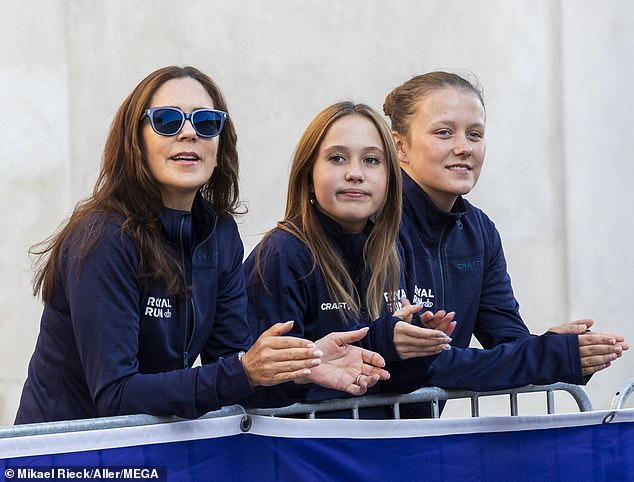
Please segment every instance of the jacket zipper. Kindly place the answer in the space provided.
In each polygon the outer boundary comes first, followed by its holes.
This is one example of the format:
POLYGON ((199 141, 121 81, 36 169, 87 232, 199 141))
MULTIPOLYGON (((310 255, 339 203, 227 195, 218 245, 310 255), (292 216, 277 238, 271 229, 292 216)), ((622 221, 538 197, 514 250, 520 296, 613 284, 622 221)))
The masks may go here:
POLYGON ((444 261, 442 254, 442 246, 445 235, 450 223, 446 223, 442 231, 439 239, 438 248, 439 269, 440 273, 441 295, 441 301, 439 304, 438 310, 444 309, 445 293, 445 286, 444 269, 443 265, 444 261))
MULTIPOLYGON (((441 289, 441 301, 439 304, 439 309, 444 311, 445 307, 445 276, 444 278, 445 271, 443 265, 445 260, 442 254, 442 247, 445 236, 449 228, 453 221, 449 221, 444 226, 439 239, 438 248, 438 254, 440 275, 441 289)), ((459 217, 455 221, 456 226, 459 230, 463 230, 463 225, 459 217)))
MULTIPOLYGON (((186 370, 189 367, 188 352, 193 342, 195 335, 197 324, 195 304, 193 297, 189 296, 185 307, 184 333, 183 337, 184 341, 183 356, 183 366, 186 370), (188 306, 191 306, 192 320, 192 326, 191 333, 188 338, 189 325, 188 306)), ((184 221, 184 217, 181 219, 179 232, 181 253, 181 262, 183 267, 185 286, 187 286, 187 278, 185 258, 185 251, 183 237, 184 221)), ((212 236, 215 231, 217 223, 217 218, 213 218, 213 225, 209 234, 199 245, 203 244, 212 236)), ((193 270, 194 255, 197 247, 192 250, 192 272, 193 270)))
MULTIPOLYGON (((195 300, 190 296, 189 301, 191 306, 192 320, 192 326, 191 333, 188 340, 186 340, 186 344, 184 352, 184 367, 188 369, 188 351, 192 344, 195 337, 195 333, 197 328, 197 319, 195 305, 195 300)), ((215 231, 217 222, 217 218, 214 218, 212 227, 208 237, 206 238, 193 249, 192 250, 192 277, 193 275, 193 267, 194 263, 195 253, 199 246, 203 245, 213 234, 215 231)), ((187 331, 185 335, 187 338, 187 331)), ((193 224, 193 218, 192 221, 193 224)))
POLYGON ((192 320, 192 326, 191 333, 189 337, 185 351, 185 358, 186 362, 185 364, 185 368, 188 368, 188 364, 187 359, 189 349, 193 342, 197 325, 196 318, 195 302, 194 302, 193 298, 189 298, 191 306, 192 320))
MULTIPOLYGON (((189 321, 189 311, 188 306, 191 301, 192 307, 192 314, 193 312, 193 300, 188 296, 185 306, 183 321, 184 326, 183 341, 183 368, 186 369, 189 367, 188 356, 188 350, 191 343, 191 336, 188 341, 189 321)), ((184 225, 184 216, 180 219, 179 234, 181 261, 183 269, 183 274, 185 286, 187 289, 187 269, 185 259, 185 251, 183 235, 184 225)))

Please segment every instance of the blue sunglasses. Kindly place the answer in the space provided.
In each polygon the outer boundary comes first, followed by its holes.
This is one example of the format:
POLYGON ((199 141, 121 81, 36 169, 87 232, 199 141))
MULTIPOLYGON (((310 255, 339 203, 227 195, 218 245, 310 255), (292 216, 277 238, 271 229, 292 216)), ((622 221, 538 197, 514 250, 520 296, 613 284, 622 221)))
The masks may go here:
POLYGON ((152 129, 158 134, 164 136, 173 136, 178 134, 182 129, 186 120, 190 121, 197 135, 204 138, 212 138, 219 135, 222 130, 228 113, 222 111, 203 108, 187 113, 176 107, 155 107, 145 109, 143 118, 148 116, 152 129))

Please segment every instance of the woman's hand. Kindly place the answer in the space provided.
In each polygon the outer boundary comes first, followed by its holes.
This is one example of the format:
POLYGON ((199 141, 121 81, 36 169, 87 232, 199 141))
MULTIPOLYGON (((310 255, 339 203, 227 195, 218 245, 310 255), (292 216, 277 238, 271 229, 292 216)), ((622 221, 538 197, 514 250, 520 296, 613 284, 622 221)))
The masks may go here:
POLYGON ((593 320, 589 319, 582 319, 580 320, 570 321, 554 327, 549 328, 547 332, 551 332, 561 334, 582 334, 590 331, 590 327, 594 324, 593 320))
MULTIPOLYGON (((444 333, 448 336, 451 336, 456 326, 456 321, 454 320, 455 312, 450 312, 448 313, 444 310, 439 310, 438 312, 434 313, 430 311, 426 311, 419 316, 420 321, 423 328, 442 331, 444 333)), ((420 305, 412 305, 407 298, 402 298, 400 301, 403 308, 395 312, 393 316, 397 317, 406 322, 411 323, 412 320, 416 313, 420 311, 420 305), (415 306, 419 310, 413 310, 411 306, 415 306)))
POLYGON ((438 312, 434 313, 427 311, 420 316, 421 323, 424 328, 432 329, 441 331, 450 337, 456 327, 457 322, 454 320, 455 312, 447 312, 443 310, 439 310, 438 312))
POLYGON ((608 333, 592 332, 579 335, 579 347, 582 372, 584 376, 591 375, 610 366, 613 361, 622 356, 623 352, 629 349, 629 344, 626 343, 623 336, 616 334, 608 333))
POLYGON ((311 375, 311 370, 320 365, 322 353, 312 342, 299 338, 287 336, 279 336, 293 329, 293 320, 285 323, 277 323, 261 334, 252 347, 242 356, 242 363, 250 384, 254 387, 259 385, 269 386, 311 375))
POLYGON ((368 332, 368 328, 363 328, 358 330, 346 332, 334 332, 318 340, 315 344, 319 351, 323 352, 320 365, 312 369, 310 375, 300 382, 313 382, 328 388, 344 391, 353 395, 361 395, 380 380, 389 379, 389 373, 381 368, 385 366, 385 360, 377 353, 349 344, 361 340, 368 332))
POLYGON ((579 343, 580 361, 583 375, 588 376, 609 367, 613 361, 622 356, 623 352, 629 349, 629 344, 624 341, 624 337, 618 334, 599 332, 591 332, 590 327, 595 323, 590 319, 582 319, 564 323, 558 326, 550 328, 548 331, 560 334, 578 334, 579 343))
MULTIPOLYGON (((400 303, 404 306, 393 315, 402 320, 396 323, 394 330, 394 345, 401 359, 434 355, 452 348, 449 344, 451 340, 447 333, 440 329, 422 328, 411 324, 413 316, 421 310, 419 305, 411 305, 407 299, 402 299, 400 303)), ((434 315, 430 311, 421 315, 421 321, 445 329, 450 333, 454 330, 456 323, 453 319, 455 312, 447 313, 440 311, 434 315)))
POLYGON ((407 359, 417 357, 436 355, 444 350, 451 350, 450 344, 451 338, 441 331, 428 329, 415 326, 403 321, 396 322, 394 330, 394 344, 401 359, 407 359))

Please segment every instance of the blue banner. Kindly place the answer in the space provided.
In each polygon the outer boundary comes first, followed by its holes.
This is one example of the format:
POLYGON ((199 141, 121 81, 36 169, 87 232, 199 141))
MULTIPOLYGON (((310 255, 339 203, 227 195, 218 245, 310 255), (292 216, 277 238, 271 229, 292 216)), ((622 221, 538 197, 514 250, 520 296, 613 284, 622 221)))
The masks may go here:
POLYGON ((244 434, 240 429, 241 415, 217 419, 186 421, 145 426, 16 437, 0 440, 0 481, 49 480, 141 480, 178 481, 318 481, 487 480, 563 480, 634 480, 634 409, 526 417, 487 417, 468 419, 408 420, 299 420, 253 416, 250 431, 244 434))

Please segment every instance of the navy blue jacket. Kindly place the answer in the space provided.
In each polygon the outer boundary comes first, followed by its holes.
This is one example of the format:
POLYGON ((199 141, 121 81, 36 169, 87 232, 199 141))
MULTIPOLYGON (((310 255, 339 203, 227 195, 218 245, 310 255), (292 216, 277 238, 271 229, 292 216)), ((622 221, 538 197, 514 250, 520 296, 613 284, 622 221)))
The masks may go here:
POLYGON ((249 348, 251 339, 246 319, 246 294, 242 268, 243 249, 235 221, 228 215, 218 217, 199 195, 191 213, 166 209, 161 218, 164 234, 182 262, 191 290, 191 299, 168 294, 164 283, 141 276, 139 252, 128 237, 121 235, 120 221, 108 220, 105 231, 85 260, 79 272, 72 252, 65 249, 52 298, 44 307, 37 344, 31 360, 15 423, 27 423, 140 413, 194 418, 250 395, 252 391, 236 353, 249 348), (190 369, 200 354, 203 366, 190 369))
POLYGON ((520 316, 519 307, 513 293, 499 234, 491 220, 481 211, 459 196, 450 214, 439 210, 417 184, 403 171, 403 215, 400 239, 404 253, 406 284, 411 303, 422 303, 423 309, 435 312, 439 310, 455 311, 457 326, 452 336, 453 349, 437 356, 405 361, 389 367, 392 377, 384 386, 384 390, 408 391, 426 385, 483 391, 515 387, 531 384, 547 384, 559 381, 580 384, 585 383, 581 370, 577 336, 550 333, 540 336, 531 335, 520 316), (486 350, 467 348, 473 334, 486 350))
MULTIPOLYGON (((292 320, 296 323, 289 334, 315 341, 332 332, 353 330, 370 325, 370 333, 358 344, 381 354, 388 360, 399 360, 393 342, 394 325, 398 320, 392 316, 386 302, 385 313, 377 320, 371 320, 367 312, 363 309, 360 318, 353 317, 343 301, 330 298, 322 271, 314 265, 314 259, 306 245, 293 235, 278 228, 263 242, 263 270, 264 284, 257 271, 256 254, 260 245, 256 246, 244 263, 248 297, 248 317, 254 339, 275 323, 292 320)), ((319 212, 318 217, 334 246, 345 261, 359 293, 364 294, 369 275, 364 269, 363 250, 371 225, 362 234, 344 234, 336 223, 319 212)), ((281 406, 300 401, 315 401, 345 397, 346 393, 311 384, 303 385, 288 383, 267 389, 258 389, 256 396, 245 404, 260 406, 281 406)))

